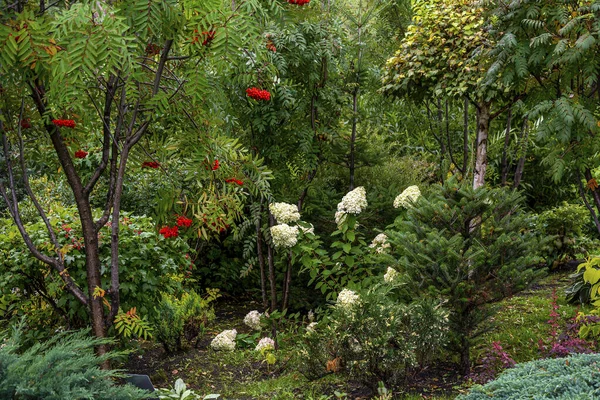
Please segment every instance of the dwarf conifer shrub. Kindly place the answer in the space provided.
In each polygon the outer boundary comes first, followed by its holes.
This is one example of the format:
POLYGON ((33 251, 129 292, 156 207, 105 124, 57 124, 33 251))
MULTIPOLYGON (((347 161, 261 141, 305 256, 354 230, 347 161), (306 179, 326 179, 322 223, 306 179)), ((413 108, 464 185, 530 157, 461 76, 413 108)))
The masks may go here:
POLYGON ((481 324, 486 318, 485 305, 499 300, 524 288, 542 273, 535 265, 541 261, 538 255, 544 242, 535 233, 532 216, 523 209, 523 198, 518 192, 502 189, 473 188, 450 179, 442 186, 434 187, 430 195, 420 197, 416 202, 408 203, 407 211, 396 219, 394 228, 387 231, 399 264, 399 272, 408 279, 414 292, 442 297, 447 301, 446 306, 450 311, 451 345, 460 354, 463 374, 468 374, 470 369, 470 344, 480 331, 481 324))
POLYGON ((474 386, 468 395, 460 396, 456 400, 514 400, 525 399, 586 400, 600 398, 600 354, 581 354, 564 358, 539 360, 517 365, 501 374, 499 378, 482 386, 474 386))
POLYGON ((22 350, 22 325, 14 330, 10 338, 0 342, 0 399, 11 400, 23 399, 38 400, 93 399, 97 400, 128 399, 146 399, 149 393, 127 385, 117 385, 113 379, 119 376, 116 371, 100 369, 100 365, 106 360, 114 359, 119 353, 110 353, 100 356, 95 354, 94 347, 108 341, 91 337, 88 331, 69 332, 56 335, 49 341, 36 344, 27 349, 22 350))

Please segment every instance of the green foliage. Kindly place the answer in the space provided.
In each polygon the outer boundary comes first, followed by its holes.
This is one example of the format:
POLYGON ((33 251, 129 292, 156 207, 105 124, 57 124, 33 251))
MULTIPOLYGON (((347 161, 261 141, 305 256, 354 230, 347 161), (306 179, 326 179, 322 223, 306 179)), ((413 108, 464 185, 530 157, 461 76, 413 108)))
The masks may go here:
POLYGON ((300 355, 303 364, 300 368, 309 379, 323 375, 327 372, 345 371, 353 378, 376 388, 379 381, 383 381, 387 384, 398 384, 408 369, 418 364, 425 365, 434 357, 446 340, 447 327, 446 322, 447 314, 442 308, 430 301, 422 300, 409 305, 398 302, 394 292, 398 289, 394 285, 379 283, 360 293, 360 298, 352 304, 343 303, 338 299, 338 303, 330 307, 329 312, 317 325, 306 332, 300 355))
POLYGON ((192 389, 187 389, 186 385, 182 379, 177 379, 172 389, 161 388, 156 391, 158 395, 159 399, 195 400, 201 400, 221 399, 220 395, 216 394, 211 394, 203 397, 199 395, 192 389))
POLYGON ((478 328, 487 315, 483 310, 483 305, 499 300, 524 288, 543 272, 534 268, 540 260, 538 254, 542 250, 545 240, 539 238, 533 228, 532 217, 523 210, 521 194, 504 189, 493 189, 481 188, 475 191, 469 185, 457 184, 452 178, 442 186, 437 186, 430 196, 421 196, 415 205, 397 219, 393 228, 387 232, 395 249, 393 253, 398 259, 399 271, 409 277, 416 295, 427 293, 447 299, 446 307, 450 310, 450 323, 454 347, 460 351, 464 370, 468 369, 470 341, 479 334, 478 328))
MULTIPOLYGON (((5 219, 0 221, 0 252, 3 260, 0 264, 0 294, 12 296, 13 319, 27 314, 28 331, 24 335, 47 334, 58 326, 81 326, 87 318, 85 308, 71 297, 64 288, 62 281, 49 274, 49 268, 33 257, 23 242, 13 221, 5 219)), ((181 287, 183 272, 187 270, 190 261, 184 257, 189 251, 188 245, 179 238, 165 239, 156 232, 153 222, 150 218, 122 213, 119 242, 120 250, 120 295, 122 308, 127 310, 135 307, 141 318, 152 317, 154 310, 151 306, 159 301, 161 291, 173 292, 181 287)), ((52 210, 49 216, 52 225, 58 234, 58 238, 69 274, 84 289, 87 284, 85 277, 85 250, 79 221, 75 208, 61 206, 56 203, 51 203, 52 210)), ((45 249, 48 254, 52 254, 48 243, 46 226, 41 221, 27 224, 27 229, 35 244, 45 249)), ((110 227, 103 227, 99 232, 101 265, 110 265, 110 227)), ((103 288, 110 287, 110 269, 104 267, 101 271, 103 288)))
POLYGON ((387 61, 383 91, 394 95, 404 94, 420 98, 427 95, 453 97, 469 94, 482 88, 481 82, 489 62, 485 56, 491 46, 491 38, 484 28, 486 21, 484 8, 470 0, 420 0, 413 5, 413 22, 409 27, 397 53, 387 61))
POLYGON ((597 366, 600 361, 600 356, 596 354, 589 355, 576 355, 564 358, 539 360, 517 365, 501 374, 499 378, 483 386, 476 386, 472 388, 470 394, 459 396, 457 400, 512 399, 526 399, 537 398, 561 400, 582 399, 591 399, 600 396, 600 384, 597 378, 598 371, 597 366))
POLYGON ((156 313, 153 322, 156 340, 160 342, 167 353, 173 353, 183 349, 183 339, 185 338, 190 345, 196 339, 196 343, 203 336, 205 327, 208 322, 214 319, 214 311, 210 303, 220 296, 218 289, 207 289, 206 295, 202 297, 193 291, 189 291, 183 294, 180 299, 168 294, 164 293, 161 300, 155 308, 156 313))
POLYGON ((128 385, 122 386, 115 385, 114 378, 122 376, 115 371, 99 368, 103 362, 123 355, 119 353, 110 353, 100 356, 95 354, 94 347, 102 343, 110 343, 105 339, 95 339, 90 337, 88 331, 59 333, 47 342, 38 343, 24 350, 22 332, 24 324, 15 327, 10 338, 0 344, 0 398, 5 399, 57 400, 72 399, 146 399, 149 393, 128 385))
POLYGON ((561 205, 545 211, 538 215, 537 225, 543 235, 553 238, 550 257, 556 261, 566 261, 579 258, 581 254, 587 253, 592 245, 592 241, 586 236, 585 228, 589 223, 589 211, 582 205, 569 204, 565 202, 561 205))
POLYGON ((116 316, 114 322, 114 326, 117 333, 121 336, 126 339, 133 337, 143 338, 145 340, 152 336, 151 334, 153 330, 145 316, 142 318, 136 314, 136 309, 135 307, 124 313, 121 309, 116 316))

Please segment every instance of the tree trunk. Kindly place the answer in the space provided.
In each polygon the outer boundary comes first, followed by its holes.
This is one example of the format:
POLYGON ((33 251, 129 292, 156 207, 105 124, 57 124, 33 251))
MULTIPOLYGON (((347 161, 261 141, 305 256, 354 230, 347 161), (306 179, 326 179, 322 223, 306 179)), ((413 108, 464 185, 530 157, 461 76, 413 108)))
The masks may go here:
POLYGON ((261 226, 262 228, 262 220, 263 206, 261 200, 261 206, 259 211, 259 215, 256 221, 257 252, 257 256, 260 270, 261 288, 263 307, 266 309, 268 306, 266 284, 265 262, 262 244, 263 244, 262 237, 261 226))
MULTIPOLYGON (((271 298, 271 309, 270 307, 271 313, 277 309, 277 295, 275 275, 274 260, 274 256, 272 244, 267 247, 267 254, 269 271, 269 275, 271 298)), ((274 226, 274 218, 269 212, 269 227, 274 226)))
POLYGON ((358 109, 358 88, 355 88, 353 92, 353 106, 352 131, 350 141, 349 169, 350 177, 350 182, 349 189, 350 191, 354 189, 355 181, 355 163, 356 165, 355 156, 355 144, 357 135, 358 109))
POLYGON ((521 135, 519 149, 519 159, 515 173, 513 181, 513 189, 517 189, 520 184, 522 177, 524 169, 525 160, 527 149, 527 145, 529 133, 528 124, 528 118, 529 117, 525 116, 523 122, 521 135))
POLYGON ((292 271, 292 253, 290 249, 288 257, 288 267, 284 278, 283 291, 282 310, 283 310, 287 309, 288 305, 290 288, 292 271))
POLYGON ((490 120, 490 104, 486 102, 480 102, 477 123, 477 135, 476 154, 474 174, 473 185, 474 190, 485 185, 485 175, 488 163, 487 154, 487 149, 490 120))
POLYGON ((598 187, 594 185, 590 185, 590 184, 594 179, 589 168, 586 168, 584 172, 584 176, 587 182, 588 182, 587 186, 591 191, 594 202, 596 208, 600 213, 600 194, 598 190, 598 187))
POLYGON ((461 338, 460 351, 460 364, 461 372, 464 376, 468 376, 470 372, 470 365, 471 367, 470 358, 470 346, 469 341, 466 335, 461 338))
POLYGON ((592 217, 598 232, 600 235, 600 222, 596 213, 591 205, 587 199, 581 180, 581 176, 579 171, 577 171, 577 175, 576 177, 578 185, 579 193, 586 207, 590 213, 592 217))
POLYGON ((512 117, 512 109, 509 109, 507 119, 504 144, 501 163, 501 185, 506 187, 508 172, 508 148, 510 144, 510 136, 512 117))

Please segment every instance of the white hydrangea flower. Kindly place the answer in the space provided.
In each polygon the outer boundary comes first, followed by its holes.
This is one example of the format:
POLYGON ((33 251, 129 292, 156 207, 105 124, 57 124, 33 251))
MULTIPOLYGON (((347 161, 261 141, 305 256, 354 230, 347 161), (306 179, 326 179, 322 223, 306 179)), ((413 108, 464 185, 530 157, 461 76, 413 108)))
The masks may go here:
POLYGON ((269 205, 269 209, 272 215, 274 216, 278 223, 286 224, 300 220, 300 214, 296 205, 281 202, 279 203, 272 203, 269 205))
POLYGON ((353 190, 349 192, 343 197, 341 202, 338 205, 338 211, 342 211, 347 214, 352 214, 357 215, 361 213, 363 209, 367 207, 366 191, 364 187, 358 187, 353 190))
POLYGON ((274 245, 278 247, 290 248, 297 244, 298 226, 290 226, 286 224, 281 224, 270 227, 270 230, 274 245))
POLYGON ((256 310, 252 310, 254 311, 251 311, 246 315, 244 319, 244 323, 252 329, 255 330, 259 330, 261 329, 260 318, 263 315, 256 310))
POLYGON ((317 322, 311 322, 306 328, 307 333, 315 333, 316 331, 317 322))
POLYGON ((401 208, 399 207, 407 208, 421 196, 420 190, 416 184, 407 188, 400 194, 395 198, 393 205, 396 208, 401 208))
POLYGON ((347 214, 342 211, 338 210, 335 214, 335 221, 337 226, 339 227, 344 222, 346 215, 347 214))
POLYGON ((384 281, 387 283, 391 283, 398 277, 399 273, 394 269, 390 267, 388 267, 386 272, 384 275, 384 281))
POLYGON ((220 333, 213 339, 211 343, 211 347, 215 350, 234 351, 236 344, 235 340, 238 332, 234 329, 232 330, 226 330, 220 333))
POLYGON ((266 337, 261 339, 255 348, 255 351, 270 350, 274 350, 275 348, 275 344, 274 340, 268 337, 266 337))
POLYGON ((309 321, 312 322, 314 321, 315 316, 313 311, 311 310, 310 309, 307 316, 309 321))
POLYGON ((374 248, 377 253, 382 253, 387 249, 391 247, 387 240, 389 238, 384 233, 380 233, 374 238, 372 242, 369 246, 370 248, 374 248))
POLYGON ((338 295, 337 301, 337 305, 343 308, 348 308, 357 303, 360 299, 359 295, 355 292, 351 290, 347 289, 343 289, 338 295))

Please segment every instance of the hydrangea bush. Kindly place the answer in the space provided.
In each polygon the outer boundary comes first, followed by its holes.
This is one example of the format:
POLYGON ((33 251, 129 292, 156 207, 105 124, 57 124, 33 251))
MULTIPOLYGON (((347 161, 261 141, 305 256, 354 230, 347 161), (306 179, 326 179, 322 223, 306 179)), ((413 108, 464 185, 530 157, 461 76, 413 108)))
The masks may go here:
POLYGON ((234 328, 233 330, 226 330, 218 334, 211 342, 211 349, 219 351, 231 351, 235 350, 236 344, 236 340, 237 332, 234 328))
POLYGON ((412 206, 417 200, 421 195, 419 187, 414 185, 407 188, 400 194, 395 198, 393 205, 396 208, 408 208, 412 206))
POLYGON ((359 293, 348 289, 341 291, 335 304, 329 308, 329 315, 325 315, 318 324, 312 323, 307 327, 300 350, 301 370, 310 380, 331 372, 343 371, 352 378, 376 388, 379 381, 389 384, 396 384, 404 378, 404 373, 417 364, 429 361, 426 356, 437 354, 446 341, 447 331, 447 313, 435 303, 424 301, 420 303, 406 304, 400 303, 388 285, 376 284, 370 288, 359 293))

